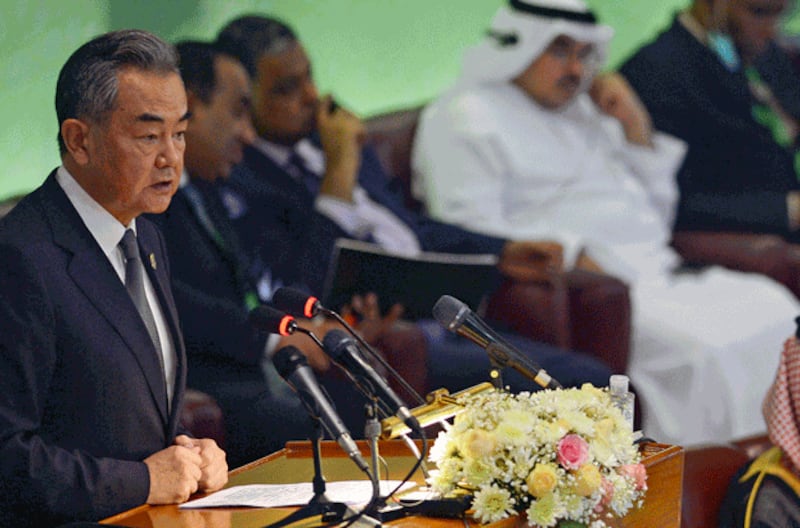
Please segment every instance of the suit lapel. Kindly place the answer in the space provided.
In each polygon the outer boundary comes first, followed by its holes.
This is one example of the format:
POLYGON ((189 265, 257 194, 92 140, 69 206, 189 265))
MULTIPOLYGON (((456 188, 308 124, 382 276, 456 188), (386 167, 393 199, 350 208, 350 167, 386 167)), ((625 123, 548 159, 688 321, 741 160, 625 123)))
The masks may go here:
POLYGON ((72 254, 67 270, 77 286, 120 336, 136 359, 144 375, 154 400, 166 425, 168 421, 166 393, 160 361, 144 324, 119 277, 52 174, 43 187, 43 210, 49 221, 54 237, 54 242, 72 254))
POLYGON ((253 181, 247 182, 267 196, 282 195, 293 203, 301 203, 305 207, 311 207, 315 198, 302 183, 296 180, 283 168, 278 165, 269 157, 254 147, 250 146, 245 149, 244 165, 250 168, 253 181))
POLYGON ((137 221, 137 230, 141 253, 144 260, 145 268, 156 291, 163 312, 168 324, 173 340, 177 364, 175 378, 174 393, 169 423, 172 429, 175 424, 182 401, 187 372, 185 352, 177 309, 172 295, 167 268, 166 256, 162 246, 158 244, 158 236, 154 226, 144 219, 140 217, 137 221))

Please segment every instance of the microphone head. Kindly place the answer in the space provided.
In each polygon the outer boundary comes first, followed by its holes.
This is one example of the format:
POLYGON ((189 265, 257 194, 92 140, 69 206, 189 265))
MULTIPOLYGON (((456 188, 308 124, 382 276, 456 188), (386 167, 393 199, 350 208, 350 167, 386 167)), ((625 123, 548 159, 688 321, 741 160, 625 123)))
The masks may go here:
POLYGON ((454 333, 464 322, 471 311, 467 305, 461 301, 449 295, 442 295, 435 304, 432 311, 434 317, 439 324, 454 333))
POLYGON ((293 333, 297 327, 292 316, 266 305, 262 305, 253 309, 249 315, 249 321, 252 326, 261 330, 271 333, 279 334, 283 336, 287 336, 293 333))
POLYGON ((354 340, 350 335, 343 331, 338 329, 332 329, 323 337, 323 349, 334 361, 339 362, 345 353, 346 347, 351 344, 355 344, 354 340))
POLYGON ((312 318, 320 311, 320 305, 318 299, 303 292, 297 289, 286 287, 281 287, 273 293, 272 304, 277 308, 298 317, 312 318))
POLYGON ((283 347, 276 351, 272 357, 273 364, 282 378, 287 379, 299 367, 308 365, 306 357, 295 347, 290 345, 283 347))

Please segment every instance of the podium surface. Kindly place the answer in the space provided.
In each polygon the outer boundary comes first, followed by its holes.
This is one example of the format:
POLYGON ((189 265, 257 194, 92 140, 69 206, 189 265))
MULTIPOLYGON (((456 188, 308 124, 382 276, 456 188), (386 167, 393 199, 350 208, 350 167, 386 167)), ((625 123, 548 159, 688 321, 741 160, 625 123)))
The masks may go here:
MULTIPOLYGON (((623 519, 611 519, 606 523, 615 528, 679 528, 684 452, 681 447, 650 443, 642 446, 643 461, 648 471, 648 489, 642 509, 634 511, 623 519)), ((262 509, 254 508, 179 509, 177 505, 153 506, 143 505, 101 521, 102 524, 115 524, 135 528, 260 528, 280 520, 294 511, 296 507, 262 509)), ((251 484, 272 484, 310 482, 314 475, 311 442, 290 442, 281 450, 254 462, 231 471, 227 487, 251 484)), ((322 442, 322 470, 326 481, 363 479, 364 475, 342 451, 335 442, 322 442)), ((406 445, 400 439, 380 442, 380 454, 388 463, 389 479, 401 480, 413 466, 415 458, 406 445)), ((410 516, 383 524, 387 526, 403 527, 459 528, 464 526, 463 520, 410 516)), ((467 516, 469 526, 479 527, 504 528, 517 526, 517 517, 486 525, 481 525, 467 516)), ((320 520, 318 516, 290 525, 298 527, 320 526, 320 520)), ((358 442, 365 457, 369 454, 366 443, 358 442)), ((418 484, 423 482, 422 473, 418 471, 413 478, 418 484)), ((382 473, 381 478, 388 478, 382 473)))

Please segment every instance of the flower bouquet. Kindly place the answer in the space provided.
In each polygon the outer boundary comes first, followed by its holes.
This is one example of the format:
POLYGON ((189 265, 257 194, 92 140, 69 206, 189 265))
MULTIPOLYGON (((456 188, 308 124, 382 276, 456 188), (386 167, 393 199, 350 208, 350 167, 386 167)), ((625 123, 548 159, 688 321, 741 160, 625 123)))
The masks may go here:
POLYGON ((586 384, 579 389, 547 390, 531 393, 512 394, 496 390, 467 397, 460 401, 465 407, 448 431, 440 433, 431 449, 430 458, 437 465, 429 485, 444 496, 463 490, 473 494, 472 509, 476 518, 483 523, 494 522, 518 513, 526 516, 529 525, 542 527, 573 526, 605 527, 604 518, 623 516, 632 508, 641 506, 646 488, 646 474, 629 425, 613 404, 607 391, 586 384))

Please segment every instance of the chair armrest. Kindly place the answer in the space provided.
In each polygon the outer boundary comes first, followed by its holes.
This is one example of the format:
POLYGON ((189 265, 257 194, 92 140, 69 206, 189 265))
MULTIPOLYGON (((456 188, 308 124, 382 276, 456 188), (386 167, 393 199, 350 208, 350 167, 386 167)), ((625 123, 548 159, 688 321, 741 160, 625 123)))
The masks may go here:
POLYGON ((715 264, 739 271, 761 273, 784 285, 800 298, 800 247, 789 243, 777 235, 721 232, 690 232, 686 231, 673 233, 672 245, 685 261, 690 264, 715 264))
POLYGON ((730 444, 697 446, 687 449, 685 453, 681 510, 681 528, 704 528, 718 525, 720 507, 732 477, 749 460, 745 452, 730 444))
POLYGON ((766 433, 763 433, 738 439, 726 444, 710 444, 690 447, 686 450, 684 466, 681 528, 704 528, 708 526, 717 526, 719 522, 719 510, 732 478, 737 471, 750 461, 754 459, 773 445, 766 433))
POLYGON ((215 440, 220 447, 225 448, 225 429, 223 412, 217 403, 209 394, 193 389, 187 388, 185 393, 180 416, 180 424, 196 438, 210 438, 215 440))
MULTIPOLYGON (((381 335, 376 346, 382 353, 386 361, 422 398, 434 388, 429 387, 427 359, 428 352, 427 343, 424 332, 415 324, 404 321, 397 321, 381 335)), ((390 385, 402 399, 411 405, 416 407, 416 399, 410 394, 401 385, 393 376, 388 376, 390 385)))
POLYGON ((613 276, 574 269, 566 274, 566 283, 569 294, 572 347, 576 350, 589 353, 603 361, 616 373, 626 373, 630 354, 632 318, 630 295, 628 285, 613 276))
POLYGON ((570 316, 568 291, 564 283, 547 284, 528 282, 519 282, 506 279, 490 297, 487 305, 485 314, 487 319, 498 323, 504 328, 531 339, 563 348, 571 348, 570 316))

